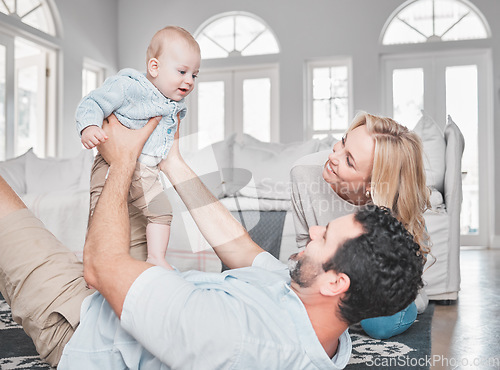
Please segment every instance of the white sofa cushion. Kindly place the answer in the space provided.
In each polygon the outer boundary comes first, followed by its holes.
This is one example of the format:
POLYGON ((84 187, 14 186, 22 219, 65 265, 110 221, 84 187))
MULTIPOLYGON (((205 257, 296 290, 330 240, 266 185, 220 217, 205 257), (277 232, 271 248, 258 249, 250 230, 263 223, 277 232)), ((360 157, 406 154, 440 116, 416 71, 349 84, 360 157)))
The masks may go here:
MULTIPOLYGON (((190 167, 200 178, 205 185, 216 197, 221 198, 227 195, 223 184, 223 180, 228 180, 223 178, 223 169, 227 169, 232 168, 233 163, 232 156, 232 147, 235 135, 233 135, 222 141, 214 143, 200 149, 189 149, 191 145, 189 136, 180 138, 180 150, 183 158, 190 167)), ((172 187, 166 176, 161 176, 166 187, 172 187)))
POLYGON ((425 114, 423 114, 413 131, 418 134, 422 140, 424 153, 424 165, 426 173, 426 182, 427 186, 432 187, 443 193, 444 191, 444 180, 446 165, 446 144, 443 133, 434 120, 425 114))
POLYGON ((300 143, 283 144, 262 142, 248 135, 244 135, 235 141, 233 149, 234 155, 234 167, 245 169, 251 172, 253 178, 248 185, 238 191, 237 195, 273 199, 290 199, 290 193, 289 189, 290 177, 289 172, 294 162, 300 158, 306 155, 317 151, 320 141, 315 139, 300 143))
POLYGON ((39 158, 32 152, 28 152, 26 158, 25 174, 26 178, 26 194, 37 194, 64 191, 68 191, 89 190, 89 186, 90 172, 93 161, 93 153, 89 150, 82 150, 76 157, 67 159, 45 158, 39 158))
POLYGON ((26 186, 25 171, 26 159, 29 155, 33 154, 33 149, 31 148, 25 153, 17 157, 0 163, 0 174, 4 179, 18 195, 26 194, 26 186))

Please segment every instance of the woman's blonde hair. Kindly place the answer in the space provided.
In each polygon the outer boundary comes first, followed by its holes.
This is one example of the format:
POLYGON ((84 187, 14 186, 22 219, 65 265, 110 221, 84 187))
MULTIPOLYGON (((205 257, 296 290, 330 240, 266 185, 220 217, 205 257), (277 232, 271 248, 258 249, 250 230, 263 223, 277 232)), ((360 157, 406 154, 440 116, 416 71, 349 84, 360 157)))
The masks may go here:
POLYGON ((418 135, 390 118, 372 115, 365 112, 359 112, 347 132, 365 124, 369 134, 374 138, 375 142, 374 158, 371 179, 371 197, 374 204, 390 208, 407 229, 414 237, 424 255, 430 251, 429 237, 426 231, 423 214, 430 205, 429 198, 430 192, 426 185, 426 179, 423 161, 423 152, 422 143, 418 135))

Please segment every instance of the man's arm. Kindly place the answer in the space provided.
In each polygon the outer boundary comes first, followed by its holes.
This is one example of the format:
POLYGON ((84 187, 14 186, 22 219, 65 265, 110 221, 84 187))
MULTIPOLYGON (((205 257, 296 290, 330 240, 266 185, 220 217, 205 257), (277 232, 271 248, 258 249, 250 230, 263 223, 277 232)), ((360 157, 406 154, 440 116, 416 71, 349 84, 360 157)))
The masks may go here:
POLYGON ((160 163, 160 168, 167 176, 189 211, 201 232, 223 263, 230 268, 235 268, 251 266, 256 256, 264 250, 255 243, 244 228, 212 194, 182 158, 179 151, 178 133, 177 129, 176 138, 167 158, 160 163))
POLYGON ((84 276, 86 281, 97 289, 104 296, 118 316, 120 317, 126 295, 131 286, 138 276, 152 265, 145 262, 135 260, 129 255, 130 231, 127 198, 133 173, 137 159, 146 140, 157 125, 159 120, 153 119, 141 130, 131 130, 121 125, 114 116, 103 127, 108 136, 108 140, 98 146, 99 152, 110 165, 108 177, 92 218, 84 247, 84 276))

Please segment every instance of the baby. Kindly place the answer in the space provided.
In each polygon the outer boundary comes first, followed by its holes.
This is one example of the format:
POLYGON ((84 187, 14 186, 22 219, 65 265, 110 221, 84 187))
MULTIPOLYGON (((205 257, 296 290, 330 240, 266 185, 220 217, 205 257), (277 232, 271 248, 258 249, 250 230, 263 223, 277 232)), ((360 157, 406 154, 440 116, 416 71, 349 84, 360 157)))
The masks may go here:
MULTIPOLYGON (((193 90, 195 79, 199 71, 201 57, 199 45, 189 32, 179 27, 169 26, 155 33, 147 50, 147 71, 145 75, 133 69, 123 69, 118 74, 107 79, 100 88, 96 89, 81 100, 76 112, 77 129, 85 148, 90 149, 108 140, 102 128, 103 119, 114 113, 122 124, 132 129, 138 129, 144 126, 151 117, 162 116, 161 121, 145 144, 136 166, 129 194, 129 204, 139 209, 147 218, 146 236, 147 244, 147 261, 156 265, 166 265, 165 256, 170 234, 170 226, 172 218, 172 208, 160 182, 158 163, 166 157, 172 145, 177 127, 177 115, 182 119, 186 113, 184 98, 193 90)), ((90 196, 90 217, 92 215, 98 199, 102 191, 109 167, 100 154, 97 154, 92 168, 90 196)))

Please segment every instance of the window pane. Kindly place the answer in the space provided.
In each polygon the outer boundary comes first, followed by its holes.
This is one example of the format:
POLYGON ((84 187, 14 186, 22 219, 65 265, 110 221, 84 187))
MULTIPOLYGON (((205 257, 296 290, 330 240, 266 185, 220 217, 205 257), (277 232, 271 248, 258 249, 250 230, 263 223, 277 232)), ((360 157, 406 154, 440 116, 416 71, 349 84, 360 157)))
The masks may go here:
POLYGON ((4 45, 0 45, 0 160, 6 160, 6 125, 5 112, 6 82, 6 49, 4 45))
POLYGON ((477 39, 486 38, 487 34, 482 22, 476 14, 470 14, 460 21, 459 25, 455 26, 448 32, 443 36, 443 40, 452 40, 473 39, 477 39))
POLYGON ((331 87, 330 72, 329 68, 313 68, 313 99, 317 100, 318 99, 331 99, 331 87))
POLYGON ((41 49, 35 45, 28 42, 26 42, 21 39, 16 39, 15 44, 15 55, 17 60, 27 57, 42 55, 41 49))
POLYGON ((423 104, 424 98, 424 76, 423 69, 419 68, 412 69, 395 69, 393 72, 393 118, 401 124, 406 126, 410 129, 413 129, 421 116, 421 112, 424 108, 423 104))
POLYGON ((234 50, 234 16, 227 17, 221 18, 208 25, 203 32, 206 36, 215 41, 223 48, 228 52, 234 50))
POLYGON ((440 36, 469 12, 469 8, 465 6, 465 5, 455 1, 440 1, 435 3, 435 9, 434 7, 435 15, 435 34, 440 36))
POLYGON ((197 39, 198 44, 199 42, 201 53, 202 59, 223 58, 228 57, 229 53, 220 46, 215 43, 204 35, 200 35, 197 39))
POLYGON ((408 26, 398 19, 394 19, 388 27, 384 36, 383 43, 384 45, 393 44, 416 43, 421 43, 426 42, 427 38, 408 26))
POLYGON ((485 25, 477 13, 471 8, 464 3, 456 0, 418 0, 410 4, 399 12, 391 21, 385 32, 383 39, 383 44, 413 43, 418 43, 430 41, 441 41, 486 38, 488 35, 487 30, 485 25))
POLYGON ((313 103, 313 131, 322 130, 331 130, 331 123, 330 114, 331 110, 330 105, 330 100, 314 100, 313 103))
POLYGON ((89 69, 84 68, 82 71, 82 97, 85 96, 97 88, 99 83, 98 78, 98 73, 89 69))
POLYGON ((433 34, 433 20, 432 16, 433 12, 433 0, 421 0, 416 2, 415 2, 404 9, 398 14, 398 18, 402 21, 415 28, 428 37, 433 34))
POLYGON ((235 42, 236 50, 241 51, 253 41, 257 36, 257 35, 265 30, 265 26, 263 24, 252 18, 247 16, 236 16, 235 19, 235 42))
POLYGON ((16 0, 2 0, 0 3, 0 12, 11 15, 18 20, 41 31, 55 36, 55 28, 50 9, 47 7, 46 0, 24 0, 20 1, 16 0))
POLYGON ((213 143, 224 139, 224 117, 225 113, 224 108, 224 81, 215 81, 213 82, 201 82, 197 84, 198 96, 198 148, 201 148, 213 143))
POLYGON ((273 54, 279 52, 278 44, 273 34, 259 19, 247 15, 231 14, 215 20, 203 29, 197 39, 201 49, 203 59, 232 57, 236 57, 254 55, 273 54))
POLYGON ((333 67, 330 69, 331 81, 332 97, 339 98, 348 98, 348 70, 346 66, 340 66, 338 67, 333 67))
POLYGON ((313 130, 342 130, 347 128, 348 124, 348 109, 349 105, 348 96, 348 66, 333 66, 331 67, 322 67, 314 68, 312 72, 313 78, 313 130))
POLYGON ((338 98, 333 100, 331 106, 331 129, 337 130, 342 129, 347 129, 348 125, 348 98, 338 98))
POLYGON ((1 2, 6 5, 8 7, 9 13, 14 13, 15 9, 15 1, 17 0, 6 0, 1 2))
POLYGON ((271 107, 270 108, 271 94, 271 82, 269 78, 261 78, 259 79, 245 79, 243 82, 243 132, 248 134, 262 141, 270 142, 270 137, 271 107))
POLYGON ((38 119, 40 119, 37 114, 38 84, 38 70, 37 66, 31 66, 18 70, 17 95, 17 118, 16 137, 15 156, 20 155, 32 147, 37 148, 37 139, 43 137, 44 133, 38 131, 38 119))
POLYGON ((274 54, 279 52, 279 48, 276 40, 274 36, 269 30, 267 30, 262 34, 247 47, 242 51, 241 56, 270 54, 274 54))
POLYGON ((24 15, 39 5, 40 5, 40 1, 38 0, 24 0, 20 1, 16 1, 17 11, 17 15, 18 13, 20 17, 24 15))
POLYGON ((477 234, 479 231, 479 184, 478 161, 478 105, 477 66, 473 65, 467 66, 455 66, 446 68, 446 108, 447 112, 453 119, 463 133, 465 140, 465 147, 462 160, 463 182, 463 198, 461 216, 461 234, 477 234))
POLYGON ((23 18, 22 17, 23 22, 46 33, 50 34, 54 33, 50 31, 46 16, 45 15, 42 8, 40 7, 34 11, 23 18))

